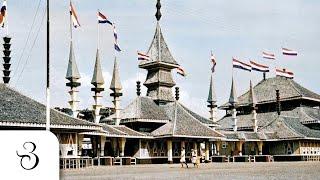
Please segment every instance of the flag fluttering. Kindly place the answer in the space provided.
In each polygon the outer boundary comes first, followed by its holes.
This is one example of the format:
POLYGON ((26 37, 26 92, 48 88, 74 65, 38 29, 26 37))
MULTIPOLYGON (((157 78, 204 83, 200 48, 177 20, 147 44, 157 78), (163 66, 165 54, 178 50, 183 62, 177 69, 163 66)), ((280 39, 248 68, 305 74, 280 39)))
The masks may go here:
POLYGON ((114 47, 116 51, 120 52, 121 50, 121 49, 118 43, 118 37, 115 25, 113 23, 113 27, 114 39, 114 47))
POLYGON ((73 6, 71 2, 70 3, 70 12, 72 23, 75 28, 80 27, 80 24, 78 19, 77 14, 74 7, 73 6))
POLYGON ((107 23, 111 25, 113 25, 113 23, 104 15, 100 12, 98 10, 98 16, 97 14, 98 22, 99 23, 103 24, 107 23))
POLYGON ((271 59, 275 60, 275 55, 271 53, 263 52, 262 55, 263 53, 263 58, 267 59, 271 59))
POLYGON ((2 8, 1 6, 0 19, 0 25, 3 29, 4 28, 4 24, 6 16, 7 3, 6 0, 4 0, 3 3, 2 8))
POLYGON ((294 73, 286 70, 287 69, 281 69, 283 70, 279 69, 276 69, 276 75, 279 76, 285 77, 288 78, 292 78, 290 79, 294 78, 294 73))
POLYGON ((149 56, 146 54, 138 51, 137 53, 138 55, 138 60, 143 60, 147 61, 150 60, 150 56, 149 56))
POLYGON ((177 73, 182 76, 185 77, 186 75, 186 73, 184 69, 180 66, 177 68, 177 73))
POLYGON ((250 61, 251 67, 253 71, 265 72, 269 72, 269 67, 265 65, 259 64, 253 61, 250 61))
POLYGON ((293 56, 297 56, 298 55, 297 51, 291 50, 292 49, 282 48, 282 51, 283 55, 293 56))
POLYGON ((251 71, 252 68, 251 65, 240 61, 234 58, 233 59, 233 68, 236 68, 241 69, 247 71, 251 71))
POLYGON ((211 69, 213 74, 214 71, 215 73, 215 67, 217 63, 216 64, 216 59, 214 55, 213 55, 211 51, 211 61, 213 64, 211 69))

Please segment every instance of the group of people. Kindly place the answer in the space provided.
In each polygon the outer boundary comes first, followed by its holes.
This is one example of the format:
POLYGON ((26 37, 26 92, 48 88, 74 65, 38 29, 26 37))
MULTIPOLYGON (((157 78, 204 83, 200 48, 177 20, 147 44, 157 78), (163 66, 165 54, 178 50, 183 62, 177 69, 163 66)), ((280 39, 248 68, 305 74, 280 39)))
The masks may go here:
MULTIPOLYGON (((197 156, 197 150, 193 149, 191 149, 191 158, 190 158, 193 165, 198 168, 200 163, 200 159, 197 156)), ((180 162, 183 169, 184 165, 185 164, 188 169, 188 163, 187 165, 186 156, 185 149, 186 148, 182 147, 181 154, 180 162)))

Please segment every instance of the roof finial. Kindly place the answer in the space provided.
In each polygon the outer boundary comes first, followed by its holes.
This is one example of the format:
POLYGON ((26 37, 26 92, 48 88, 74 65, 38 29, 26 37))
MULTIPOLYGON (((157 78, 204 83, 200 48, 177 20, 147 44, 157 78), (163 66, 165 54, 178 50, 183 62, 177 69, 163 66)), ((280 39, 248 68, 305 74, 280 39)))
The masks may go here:
POLYGON ((180 97, 179 96, 179 87, 175 87, 175 99, 178 101, 180 97))
POLYGON ((139 81, 136 82, 137 92, 137 96, 140 96, 141 94, 141 84, 140 86, 141 82, 139 81))
POLYGON ((276 89, 276 109, 279 116, 281 115, 281 104, 280 97, 280 93, 279 89, 276 89))
POLYGON ((11 74, 10 68, 11 64, 10 63, 11 58, 10 55, 11 51, 10 49, 11 45, 10 43, 11 37, 6 36, 4 37, 3 38, 4 42, 3 46, 4 48, 3 52, 4 54, 3 61, 4 59, 3 68, 3 74, 4 74, 3 78, 3 82, 6 84, 8 84, 10 80, 10 72, 11 74))
POLYGON ((160 0, 157 0, 157 4, 156 5, 157 11, 155 15, 158 22, 160 20, 162 15, 160 9, 161 9, 161 5, 160 0))

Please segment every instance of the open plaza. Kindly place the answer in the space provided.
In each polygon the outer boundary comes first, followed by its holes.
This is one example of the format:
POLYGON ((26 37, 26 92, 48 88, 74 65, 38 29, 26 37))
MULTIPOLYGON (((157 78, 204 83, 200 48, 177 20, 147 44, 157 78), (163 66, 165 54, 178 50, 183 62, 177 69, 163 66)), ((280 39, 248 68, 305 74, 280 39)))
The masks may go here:
POLYGON ((217 163, 203 164, 198 168, 193 168, 192 165, 189 169, 183 168, 177 164, 145 165, 114 167, 95 167, 86 169, 68 170, 61 170, 60 175, 61 179, 66 180, 77 180, 88 179, 92 180, 113 179, 121 180, 124 179, 128 180, 133 179, 157 179, 161 180, 172 179, 181 179, 185 180, 190 179, 198 179, 202 180, 213 179, 217 179, 221 180, 226 179, 287 179, 295 180, 293 179, 313 180, 318 179, 320 175, 320 168, 318 162, 279 162, 275 163, 217 163))

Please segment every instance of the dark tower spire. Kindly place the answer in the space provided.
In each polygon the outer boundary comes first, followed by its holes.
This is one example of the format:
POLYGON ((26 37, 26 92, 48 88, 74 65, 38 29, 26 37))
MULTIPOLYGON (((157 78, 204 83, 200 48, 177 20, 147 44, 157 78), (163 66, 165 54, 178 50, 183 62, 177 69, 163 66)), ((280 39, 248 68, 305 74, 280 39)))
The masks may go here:
MULTIPOLYGON (((171 70, 179 67, 179 64, 175 60, 172 55, 164 39, 164 37, 161 31, 160 24, 161 23, 157 22, 155 33, 152 41, 146 54, 150 57, 149 61, 142 62, 139 64, 139 68, 145 69, 148 71, 147 75, 146 80, 143 84, 147 87, 147 96, 151 97, 156 103, 161 104, 165 104, 168 102, 174 102, 174 97, 172 91, 172 87, 176 85, 172 77, 171 70)), ((159 22, 161 16, 160 9, 161 5, 159 0, 158 0, 157 5, 157 10, 156 17, 159 22)))
POLYGON ((156 5, 157 11, 155 15, 158 22, 160 20, 162 15, 160 10, 161 8, 161 4, 160 0, 157 0, 157 4, 156 5))
POLYGON ((3 52, 4 54, 3 61, 4 59, 3 69, 4 67, 3 74, 4 74, 3 78, 3 82, 6 84, 8 84, 10 80, 10 72, 11 74, 10 68, 11 66, 10 62, 11 58, 10 56, 11 52, 10 47, 11 47, 10 40, 11 42, 11 37, 7 36, 3 37, 4 42, 3 46, 4 48, 3 52))

